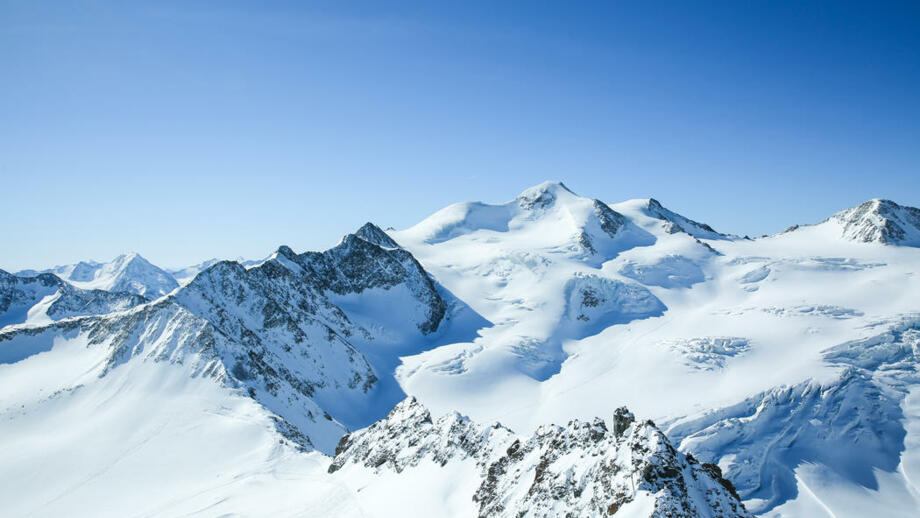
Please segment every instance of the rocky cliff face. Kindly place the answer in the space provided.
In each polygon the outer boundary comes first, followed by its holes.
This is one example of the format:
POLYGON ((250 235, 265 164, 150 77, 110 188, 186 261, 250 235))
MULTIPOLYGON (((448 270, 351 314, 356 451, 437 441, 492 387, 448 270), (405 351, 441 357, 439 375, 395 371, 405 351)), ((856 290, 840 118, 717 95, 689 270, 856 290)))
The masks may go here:
POLYGON ((691 456, 678 452, 663 433, 651 422, 636 422, 631 413, 622 408, 616 412, 612 432, 600 418, 592 422, 573 421, 564 426, 543 426, 528 438, 518 436, 500 425, 480 426, 457 414, 450 414, 436 419, 415 399, 407 399, 393 410, 386 419, 342 439, 329 469, 331 474, 355 465, 378 472, 390 470, 401 472, 429 460, 443 466, 450 462, 475 461, 480 473, 480 485, 471 498, 478 504, 480 517, 603 516, 642 506, 649 516, 662 517, 749 516, 730 483, 715 465, 700 464, 691 456))

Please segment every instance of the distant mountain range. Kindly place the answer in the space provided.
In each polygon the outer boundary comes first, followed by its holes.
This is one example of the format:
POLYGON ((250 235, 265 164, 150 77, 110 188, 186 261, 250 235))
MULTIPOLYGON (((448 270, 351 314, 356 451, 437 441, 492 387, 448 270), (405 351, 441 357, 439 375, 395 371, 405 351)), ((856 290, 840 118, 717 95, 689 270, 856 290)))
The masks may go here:
POLYGON ((757 239, 726 234, 647 199, 610 203, 576 194, 562 183, 545 182, 502 204, 467 202, 450 205, 408 229, 385 231, 369 222, 327 251, 298 253, 284 245, 260 261, 211 261, 169 272, 131 253, 107 263, 83 262, 42 271, 0 272, 0 381, 0 494, 10 515, 61 516, 187 515, 462 516, 914 516, 920 501, 920 294, 920 210, 874 199, 821 221, 757 239))

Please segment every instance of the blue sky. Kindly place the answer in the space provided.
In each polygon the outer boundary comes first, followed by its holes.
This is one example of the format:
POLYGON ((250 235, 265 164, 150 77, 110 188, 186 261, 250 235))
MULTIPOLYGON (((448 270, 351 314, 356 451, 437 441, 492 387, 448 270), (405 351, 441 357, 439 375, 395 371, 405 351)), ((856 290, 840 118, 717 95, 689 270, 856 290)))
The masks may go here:
POLYGON ((0 176, 4 188, 0 269, 43 267, 85 259, 105 260, 131 249, 164 266, 181 266, 213 257, 262 257, 283 243, 298 250, 326 248, 367 220, 402 229, 453 201, 503 201, 546 179, 562 180, 577 193, 611 202, 653 196, 672 209, 731 233, 757 235, 779 231, 794 223, 816 222, 836 211, 876 196, 920 206, 920 5, 916 2, 449 2, 122 2, 41 2, 0 0, 0 176))

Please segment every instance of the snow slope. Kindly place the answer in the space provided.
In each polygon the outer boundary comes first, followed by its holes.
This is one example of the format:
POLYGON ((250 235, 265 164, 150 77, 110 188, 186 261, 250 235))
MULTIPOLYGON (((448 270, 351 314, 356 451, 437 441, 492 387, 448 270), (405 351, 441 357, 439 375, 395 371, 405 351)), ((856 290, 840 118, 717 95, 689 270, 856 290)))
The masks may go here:
POLYGON ((850 495, 857 488, 867 493, 864 504, 897 515, 911 515, 920 505, 910 469, 899 467, 905 431, 919 428, 905 410, 913 382, 880 403, 891 388, 880 389, 872 376, 841 377, 842 364, 826 356, 828 348, 865 339, 896 326, 902 317, 920 313, 920 291, 916 275, 920 254, 912 245, 906 223, 913 208, 886 212, 887 203, 872 200, 869 211, 854 209, 840 213, 860 235, 883 235, 896 216, 905 230, 903 239, 885 241, 857 239, 834 217, 823 223, 755 241, 722 234, 666 209, 654 200, 633 200, 608 206, 630 229, 631 240, 594 233, 593 200, 577 196, 560 184, 546 183, 524 192, 518 199, 498 206, 470 203, 448 207, 408 230, 390 232, 441 282, 496 325, 474 341, 449 345, 404 359, 398 375, 404 388, 436 412, 459 411, 481 422, 499 421, 525 434, 546 423, 593 418, 623 404, 666 425, 685 450, 722 466, 752 510, 770 515, 798 516, 795 504, 806 500, 839 516, 856 516, 850 495), (781 421, 782 406, 740 434, 729 424, 765 401, 787 401, 796 408, 830 387, 858 408, 851 414, 804 410, 790 422, 781 421), (599 309, 592 291, 572 297, 572 285, 587 279, 595 286, 630 286, 626 299, 607 298, 615 309, 643 308, 630 316, 599 309), (853 466, 840 466, 834 458, 862 447, 868 436, 881 437, 864 455, 852 455, 853 466), (807 436, 814 437, 807 453, 790 453, 780 446, 807 436), (591 253, 578 239, 583 231, 600 243, 591 253), (780 451, 754 461, 757 451, 780 451), (647 304, 650 295, 662 305, 647 304))
MULTIPOLYGON (((5 390, 0 391, 0 492, 5 516, 90 516, 94 517, 219 515, 272 516, 332 515, 362 516, 351 494, 324 476, 328 459, 317 452, 306 453, 277 433, 274 415, 240 391, 229 391, 211 377, 200 375, 201 360, 186 356, 185 362, 153 361, 130 361, 102 376, 109 361, 109 350, 100 344, 89 344, 86 334, 74 333, 55 337, 46 350, 12 364, 4 352, 0 359, 0 376, 5 390)), ((35 338, 52 340, 48 335, 35 338)))

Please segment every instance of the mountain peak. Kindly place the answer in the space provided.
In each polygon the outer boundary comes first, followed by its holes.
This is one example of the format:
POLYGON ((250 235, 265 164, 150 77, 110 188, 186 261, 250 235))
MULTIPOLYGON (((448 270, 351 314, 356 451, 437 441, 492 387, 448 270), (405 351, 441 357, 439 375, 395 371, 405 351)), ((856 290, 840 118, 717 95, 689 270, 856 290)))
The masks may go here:
POLYGON ((371 222, 368 222, 353 234, 368 242, 385 248, 400 248, 400 246, 381 229, 371 222))
POLYGON ((827 220, 837 222, 842 228, 842 236, 846 239, 858 242, 892 244, 910 246, 920 246, 920 209, 900 205, 891 200, 876 198, 864 202, 857 206, 844 210, 833 215, 827 220))
POLYGON ((297 254, 287 245, 280 245, 276 251, 276 255, 284 257, 288 259, 292 259, 296 257, 297 254))
POLYGON ((533 209, 546 208, 553 205, 560 196, 569 196, 576 197, 578 196, 561 182, 547 181, 524 190, 517 198, 519 206, 524 209, 533 209))
POLYGON ((119 264, 129 264, 135 262, 143 264, 146 263, 150 263, 145 258, 138 253, 132 251, 120 255, 113 259, 112 263, 119 264))

